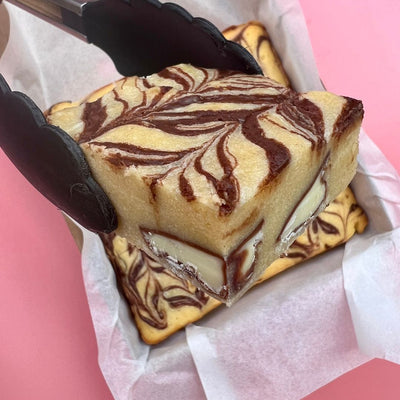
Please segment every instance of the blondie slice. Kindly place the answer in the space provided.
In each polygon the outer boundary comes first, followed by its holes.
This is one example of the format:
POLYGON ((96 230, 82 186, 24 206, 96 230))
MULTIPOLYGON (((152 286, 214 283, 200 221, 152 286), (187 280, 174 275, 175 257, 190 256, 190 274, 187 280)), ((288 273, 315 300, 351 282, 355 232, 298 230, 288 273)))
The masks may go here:
POLYGON ((362 102, 325 92, 298 93, 266 77, 201 68, 181 63, 145 78, 135 77, 125 78, 101 90, 84 101, 59 110, 55 107, 49 111, 47 118, 50 123, 60 127, 79 143, 95 177, 115 206, 120 221, 116 233, 146 252, 178 275, 189 280, 206 292, 229 305, 246 291, 272 261, 285 251, 310 221, 320 213, 349 183, 355 174, 359 130, 363 113, 362 102))

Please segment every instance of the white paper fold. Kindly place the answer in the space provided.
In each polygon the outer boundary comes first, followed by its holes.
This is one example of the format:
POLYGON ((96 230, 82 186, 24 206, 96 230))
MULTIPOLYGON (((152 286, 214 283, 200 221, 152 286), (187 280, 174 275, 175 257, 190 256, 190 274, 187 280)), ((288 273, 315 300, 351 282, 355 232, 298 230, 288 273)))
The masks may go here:
MULTIPOLYGON (((117 288, 113 271, 96 236, 84 230, 84 245, 82 257, 83 275, 99 349, 99 365, 116 400, 124 400, 140 398, 151 399, 299 399, 372 357, 382 357, 400 363, 399 298, 399 262, 400 236, 399 232, 400 220, 400 181, 395 171, 367 136, 363 133, 360 144, 359 169, 353 184, 356 196, 371 220, 366 234, 355 237, 345 248, 336 249, 274 278, 254 289, 231 308, 222 307, 159 345, 150 347, 140 341, 125 302, 117 288)), ((13 89, 23 91, 34 99, 40 107, 45 108, 58 101, 81 98, 91 91, 119 77, 112 64, 103 52, 7 4, 11 22, 10 44, 0 61, 0 69, 13 89)), ((266 25, 295 87, 301 91, 321 88, 302 13, 297 0, 249 0, 245 2, 177 0, 193 14, 210 19, 221 28, 255 19, 266 25)))
POLYGON ((346 246, 343 262, 344 285, 360 350, 371 357, 383 358, 400 364, 400 182, 400 177, 373 142, 362 132, 360 139, 360 147, 359 164, 357 176, 353 183, 353 188, 359 201, 368 212, 370 222, 368 230, 364 235, 354 237, 346 246))
POLYGON ((358 158, 357 178, 352 183, 352 187, 360 204, 366 209, 374 210, 374 214, 370 219, 369 231, 373 232, 384 232, 400 226, 400 178, 398 173, 368 136, 361 129, 360 140, 360 152, 358 158))
POLYGON ((392 231, 373 236, 367 240, 363 240, 358 237, 347 246, 343 266, 345 281, 345 289, 353 320, 358 343, 361 351, 373 357, 386 359, 400 364, 400 298, 399 294, 400 282, 400 227, 392 231))
POLYGON ((224 312, 222 318, 216 313, 205 322, 187 328, 187 338, 208 399, 299 399, 345 372, 365 362, 368 358, 359 353, 348 307, 341 285, 342 279, 340 264, 341 254, 337 251, 331 258, 325 257, 286 273, 247 294, 247 301, 224 312), (314 300, 320 298, 324 299, 324 304, 314 300), (217 388, 214 381, 218 381, 217 388))
POLYGON ((116 79, 120 76, 115 69, 112 62, 104 52, 61 30, 8 3, 3 2, 9 15, 10 21, 10 35, 8 44, 4 53, 0 59, 0 71, 13 90, 21 91, 30 96, 39 107, 43 110, 60 101, 78 100, 95 90, 116 79))

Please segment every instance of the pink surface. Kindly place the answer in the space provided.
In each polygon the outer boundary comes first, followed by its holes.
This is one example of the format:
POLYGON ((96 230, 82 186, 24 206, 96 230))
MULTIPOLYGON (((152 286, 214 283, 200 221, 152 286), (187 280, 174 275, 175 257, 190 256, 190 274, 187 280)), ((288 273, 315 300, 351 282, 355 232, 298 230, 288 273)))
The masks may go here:
MULTIPOLYGON (((0 284, 0 398, 12 400, 33 399, 56 399, 60 400, 83 399, 110 400, 112 397, 98 367, 96 342, 82 281, 79 253, 59 212, 29 185, 0 151, 0 173, 3 190, 0 199, 0 210, 2 221, 0 284)), ((400 4, 397 0, 373 1, 319 0, 301 0, 321 77, 327 88, 333 92, 363 99, 366 111, 364 128, 400 173, 400 153, 399 136, 400 117, 397 92, 400 88, 400 47, 397 42, 400 35, 400 4)), ((307 397, 311 400, 347 398, 356 399, 400 399, 400 366, 380 360, 374 360, 343 376, 307 397)))

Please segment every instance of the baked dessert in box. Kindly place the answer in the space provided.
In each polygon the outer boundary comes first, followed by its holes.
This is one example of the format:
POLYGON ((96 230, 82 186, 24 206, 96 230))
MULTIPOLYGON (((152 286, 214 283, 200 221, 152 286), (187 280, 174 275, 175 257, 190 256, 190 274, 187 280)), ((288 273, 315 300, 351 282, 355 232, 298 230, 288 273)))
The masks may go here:
MULTIPOLYGON (((183 278, 176 275, 145 252, 115 233, 101 235, 104 246, 115 271, 122 290, 129 304, 140 334, 144 341, 151 344, 158 343, 188 324, 201 318, 212 310, 218 307, 221 303, 183 278)), ((260 283, 290 267, 346 242, 353 234, 362 232, 367 224, 367 217, 359 206, 349 186, 341 193, 331 203, 290 247, 286 255, 279 258, 270 265, 255 283, 260 283)), ((230 27, 223 33, 230 39, 236 40, 252 53, 263 70, 264 74, 268 76, 273 69, 280 71, 274 75, 274 79, 287 86, 289 81, 275 52, 268 41, 268 46, 256 45, 265 41, 268 36, 264 27, 255 21, 235 27, 230 27)), ((112 90, 114 86, 107 86, 85 100, 94 102, 102 95, 112 90)), ((48 114, 76 105, 69 103, 61 103, 52 107, 48 114)))
MULTIPOLYGON (((206 294, 188 281, 177 276, 123 238, 114 234, 100 236, 118 278, 122 290, 130 306, 137 327, 143 340, 150 344, 159 343, 183 327, 202 318, 206 314, 220 306, 221 302, 206 294)), ((349 186, 334 199, 331 203, 290 247, 286 255, 275 260, 265 271, 256 284, 258 284, 287 269, 346 242, 356 233, 362 233, 368 223, 367 216, 358 204, 349 186)), ((235 27, 231 27, 223 33, 230 39, 238 40, 253 54, 266 75, 271 69, 270 65, 278 66, 279 72, 273 78, 287 86, 289 81, 275 52, 273 51, 274 58, 268 57, 271 53, 270 46, 256 46, 257 36, 248 39, 248 31, 261 36, 263 41, 267 36, 265 28, 256 21, 235 27), (235 38, 226 34, 235 31, 235 38), (247 37, 247 43, 243 43, 243 37, 247 37)))
POLYGON ((278 256, 283 253, 309 223, 349 184, 355 173, 359 130, 363 113, 362 102, 325 92, 298 93, 267 77, 207 69, 181 64, 144 78, 137 77, 125 78, 94 93, 84 101, 51 108, 46 117, 50 123, 60 127, 79 143, 95 177, 116 208, 119 224, 116 234, 124 238, 181 278, 187 279, 206 293, 227 304, 231 304, 244 294, 278 256))

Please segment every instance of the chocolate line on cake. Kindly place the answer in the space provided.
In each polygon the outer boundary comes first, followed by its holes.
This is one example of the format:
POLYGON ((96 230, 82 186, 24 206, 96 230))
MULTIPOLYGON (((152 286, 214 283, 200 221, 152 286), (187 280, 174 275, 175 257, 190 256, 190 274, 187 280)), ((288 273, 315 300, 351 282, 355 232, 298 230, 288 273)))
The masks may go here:
POLYGON ((323 115, 321 109, 309 100, 305 98, 299 98, 299 96, 294 95, 290 97, 289 101, 284 101, 277 106, 277 113, 292 124, 297 129, 290 132, 297 134, 310 141, 313 149, 317 148, 319 150, 323 145, 326 142, 324 137, 325 129, 323 115))
POLYGON ((107 114, 106 107, 102 105, 102 99, 100 98, 95 101, 86 103, 83 112, 82 119, 84 123, 85 128, 83 132, 80 136, 78 142, 79 144, 87 142, 95 138, 97 134, 104 122, 107 118, 107 114))
POLYGON ((230 278, 230 285, 237 291, 241 290, 251 278, 254 272, 254 268, 258 257, 258 247, 262 240, 262 228, 265 221, 262 220, 249 236, 242 241, 237 247, 237 249, 230 254, 227 260, 227 264, 230 265, 230 270, 232 271, 232 275, 230 278), (250 265, 247 269, 244 268, 247 257, 252 256, 249 252, 247 245, 250 244, 250 247, 254 247, 254 252, 253 259, 250 265), (250 243, 254 239, 254 244, 250 243))
POLYGON ((353 98, 345 97, 347 101, 344 104, 341 112, 337 118, 334 124, 333 129, 333 136, 339 136, 348 130, 346 129, 358 119, 362 118, 364 113, 362 102, 353 98))

